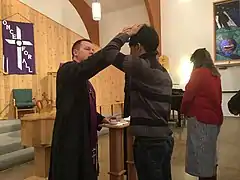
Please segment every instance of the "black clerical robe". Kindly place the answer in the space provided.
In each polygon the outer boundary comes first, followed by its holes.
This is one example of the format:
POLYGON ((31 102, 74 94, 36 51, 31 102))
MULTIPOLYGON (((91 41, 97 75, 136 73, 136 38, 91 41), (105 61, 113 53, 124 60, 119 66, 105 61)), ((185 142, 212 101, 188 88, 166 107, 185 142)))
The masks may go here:
POLYGON ((119 34, 104 48, 84 61, 78 63, 74 61, 63 64, 59 69, 57 73, 57 80, 56 85, 57 90, 56 109, 57 109, 55 122, 54 126, 51 153, 49 175, 49 180, 97 180, 97 175, 96 168, 93 163, 92 159, 91 136, 90 105, 89 103, 88 80, 113 62, 123 45, 130 37, 126 34, 119 34))
POLYGON ((126 74, 125 75, 125 80, 124 95, 124 118, 127 117, 131 116, 130 115, 130 76, 126 74))

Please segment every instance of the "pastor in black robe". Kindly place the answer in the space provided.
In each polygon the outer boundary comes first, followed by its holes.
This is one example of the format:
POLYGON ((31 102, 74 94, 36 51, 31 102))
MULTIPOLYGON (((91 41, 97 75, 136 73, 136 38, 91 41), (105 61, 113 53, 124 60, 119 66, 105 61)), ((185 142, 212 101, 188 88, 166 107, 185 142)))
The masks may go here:
POLYGON ((56 109, 57 109, 55 122, 54 126, 51 152, 49 176, 49 180, 97 180, 97 175, 96 168, 93 162, 92 156, 91 139, 91 129, 89 95, 88 80, 102 70, 111 64, 112 64, 124 43, 130 38, 127 34, 119 34, 104 48, 88 58, 88 59, 79 63, 73 61, 63 64, 59 69, 57 73, 57 90, 56 109))

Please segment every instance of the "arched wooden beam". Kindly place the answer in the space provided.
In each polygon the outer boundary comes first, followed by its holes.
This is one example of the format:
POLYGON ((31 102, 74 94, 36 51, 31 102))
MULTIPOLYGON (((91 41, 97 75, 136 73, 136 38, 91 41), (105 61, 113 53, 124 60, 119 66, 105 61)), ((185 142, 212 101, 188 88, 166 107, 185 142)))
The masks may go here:
MULTIPOLYGON (((69 0, 73 6, 74 6, 84 23, 90 38, 92 42, 97 45, 101 44, 99 42, 99 24, 98 22, 93 20, 92 17, 92 10, 87 3, 83 0, 69 0)), ((71 22, 74 23, 79 23, 77 22, 71 22)))
POLYGON ((153 26, 156 30, 159 36, 160 43, 159 44, 158 50, 161 55, 161 9, 160 5, 161 3, 160 1, 162 0, 145 0, 145 5, 148 13, 149 19, 151 26, 153 26))

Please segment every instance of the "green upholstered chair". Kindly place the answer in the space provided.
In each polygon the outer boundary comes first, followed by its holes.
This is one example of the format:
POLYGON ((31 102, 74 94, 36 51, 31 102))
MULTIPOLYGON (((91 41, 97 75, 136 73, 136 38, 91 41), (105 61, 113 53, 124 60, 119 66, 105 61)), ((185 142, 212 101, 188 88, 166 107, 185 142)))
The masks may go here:
POLYGON ((31 111, 36 112, 36 105, 34 101, 33 100, 32 93, 32 89, 14 89, 12 90, 13 94, 13 102, 15 109, 16 118, 18 119, 19 117, 19 115, 18 115, 20 111, 23 112, 31 111))

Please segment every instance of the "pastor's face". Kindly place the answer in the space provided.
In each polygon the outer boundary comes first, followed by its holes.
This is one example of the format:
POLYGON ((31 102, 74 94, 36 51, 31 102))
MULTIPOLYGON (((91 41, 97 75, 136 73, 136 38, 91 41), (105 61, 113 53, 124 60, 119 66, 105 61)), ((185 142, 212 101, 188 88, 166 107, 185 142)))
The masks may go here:
POLYGON ((89 42, 85 41, 83 41, 77 50, 76 57, 78 61, 82 61, 88 59, 88 57, 94 54, 94 51, 93 44, 89 42))

